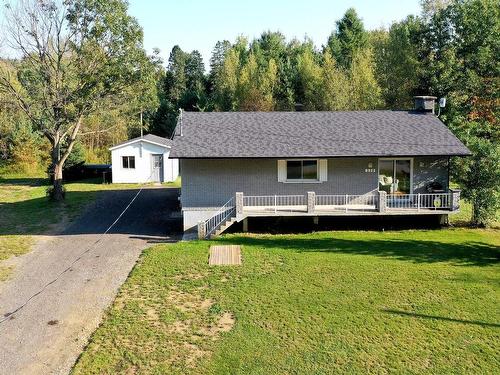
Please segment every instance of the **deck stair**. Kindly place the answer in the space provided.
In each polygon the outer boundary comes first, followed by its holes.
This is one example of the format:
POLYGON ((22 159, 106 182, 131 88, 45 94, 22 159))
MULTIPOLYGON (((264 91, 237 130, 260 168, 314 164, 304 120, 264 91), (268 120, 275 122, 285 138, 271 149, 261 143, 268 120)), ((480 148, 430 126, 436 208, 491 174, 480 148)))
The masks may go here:
POLYGON ((218 236, 224 232, 236 222, 238 221, 236 217, 232 216, 234 217, 231 217, 219 226, 219 228, 213 232, 210 236, 211 240, 212 239, 217 236, 218 236))
POLYGON ((236 214, 235 198, 233 197, 221 207, 219 209, 213 216, 208 219, 204 221, 199 222, 198 227, 198 237, 201 239, 210 239, 215 237, 221 234, 225 231, 236 222, 239 221, 236 214))

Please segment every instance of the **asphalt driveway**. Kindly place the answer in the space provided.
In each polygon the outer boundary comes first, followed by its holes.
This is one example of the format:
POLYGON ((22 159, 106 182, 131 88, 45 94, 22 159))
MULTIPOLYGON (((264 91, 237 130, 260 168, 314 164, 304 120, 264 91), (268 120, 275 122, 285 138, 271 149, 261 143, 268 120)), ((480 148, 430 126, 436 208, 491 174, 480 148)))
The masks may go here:
POLYGON ((101 319, 104 309, 110 305, 119 287, 125 280, 143 249, 153 243, 175 241, 180 238, 181 223, 176 211, 178 189, 148 188, 143 190, 126 212, 108 234, 102 237, 102 233, 108 228, 136 194, 138 190, 119 190, 102 192, 96 202, 89 207, 81 217, 60 234, 39 241, 32 252, 16 259, 14 277, 0 285, 0 319, 29 300, 25 306, 0 324, 0 374, 67 374, 101 319))

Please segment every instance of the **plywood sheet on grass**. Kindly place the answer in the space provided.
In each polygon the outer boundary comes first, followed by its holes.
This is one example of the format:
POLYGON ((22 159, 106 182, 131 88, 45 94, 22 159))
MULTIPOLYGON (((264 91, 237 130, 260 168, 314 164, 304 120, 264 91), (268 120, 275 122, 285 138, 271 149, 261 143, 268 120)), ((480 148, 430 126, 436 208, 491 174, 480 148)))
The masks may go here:
POLYGON ((241 265, 241 249, 239 245, 231 245, 215 246, 215 245, 210 247, 209 265, 241 265))

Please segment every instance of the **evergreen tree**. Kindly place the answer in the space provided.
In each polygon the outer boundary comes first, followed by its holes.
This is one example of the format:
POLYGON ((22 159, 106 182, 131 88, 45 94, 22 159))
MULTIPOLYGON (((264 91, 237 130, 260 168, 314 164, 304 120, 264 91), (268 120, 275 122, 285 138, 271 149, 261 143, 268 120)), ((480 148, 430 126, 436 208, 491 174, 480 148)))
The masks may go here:
POLYGON ((368 36, 364 28, 363 22, 358 16, 354 8, 349 8, 341 20, 337 21, 336 26, 336 30, 328 37, 327 47, 332 55, 340 65, 342 67, 349 70, 356 52, 367 47, 368 43, 368 36))
MULTIPOLYGON (((218 41, 212 51, 212 54, 210 60, 209 85, 210 84, 209 90, 211 94, 215 91, 215 89, 217 82, 221 78, 220 76, 222 72, 226 56, 231 47, 230 41, 225 40, 223 41, 218 41)), ((212 101, 218 102, 218 98, 212 98, 212 101)))
POLYGON ((173 102, 179 102, 183 95, 186 89, 187 85, 186 72, 186 68, 187 54, 176 44, 172 49, 169 57, 168 64, 168 69, 166 78, 165 87, 167 90, 169 100, 173 102))
POLYGON ((186 56, 185 71, 186 85, 186 89, 182 96, 182 97, 178 104, 180 108, 182 108, 186 110, 195 111, 205 110, 208 104, 207 100, 206 87, 207 85, 205 77, 205 70, 203 60, 201 54, 196 49, 186 56))

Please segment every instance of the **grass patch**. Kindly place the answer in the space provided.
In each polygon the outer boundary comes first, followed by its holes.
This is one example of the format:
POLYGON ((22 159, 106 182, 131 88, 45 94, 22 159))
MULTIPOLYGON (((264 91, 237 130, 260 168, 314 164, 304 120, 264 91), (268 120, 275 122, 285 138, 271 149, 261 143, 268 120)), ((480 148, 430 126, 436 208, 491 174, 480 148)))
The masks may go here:
POLYGON ((180 188, 181 186, 181 178, 179 175, 175 181, 171 182, 162 183, 162 185, 169 187, 176 188, 180 188))
MULTIPOLYGON (((465 227, 470 226, 472 215, 472 204, 467 201, 462 199, 460 203, 460 211, 456 213, 449 215, 449 220, 451 225, 465 227)), ((497 218, 490 223, 488 227, 495 229, 500 229, 500 222, 497 214, 497 218)))
POLYGON ((458 228, 441 230, 385 232, 325 232, 297 235, 229 235, 212 242, 194 242, 155 246, 146 251, 126 282, 73 370, 73 374, 109 373, 234 374, 413 373, 495 373, 499 367, 500 327, 499 299, 500 295, 499 256, 500 235, 498 231, 458 228), (233 243, 243 245, 243 265, 235 267, 211 267, 207 265, 209 244, 233 243))

